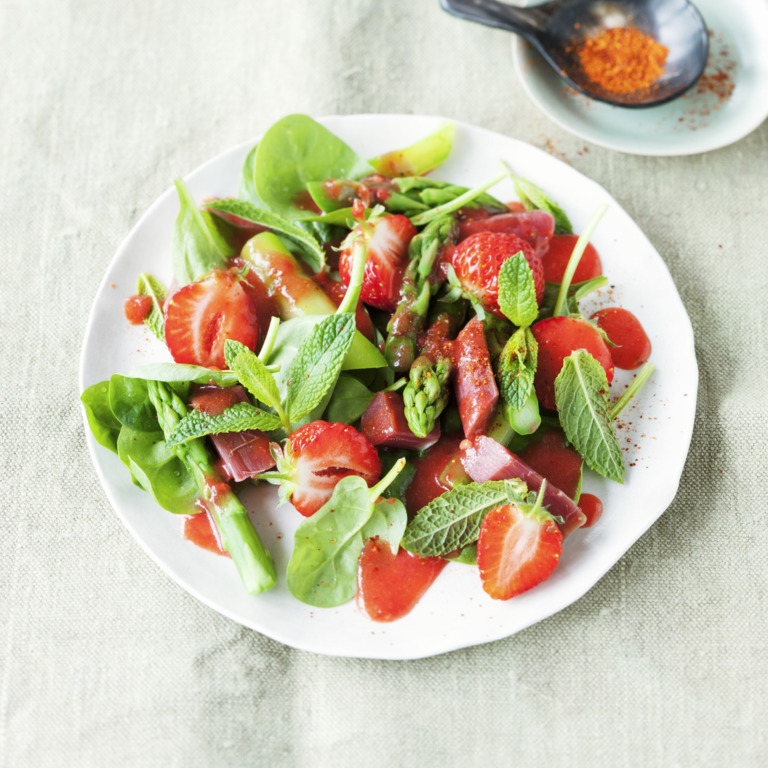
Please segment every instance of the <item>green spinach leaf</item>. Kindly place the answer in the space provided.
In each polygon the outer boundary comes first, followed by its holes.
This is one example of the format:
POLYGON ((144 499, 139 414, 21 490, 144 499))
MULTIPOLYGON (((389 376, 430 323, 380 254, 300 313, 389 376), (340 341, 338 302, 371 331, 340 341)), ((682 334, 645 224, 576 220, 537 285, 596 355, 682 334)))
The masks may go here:
POLYGON ((224 268, 234 251, 218 230, 212 214, 199 208, 186 185, 180 178, 175 183, 179 197, 180 209, 175 224, 172 241, 172 259, 174 275, 180 286, 188 285, 216 268, 224 268))
POLYGON ((114 416, 109 403, 109 395, 110 385, 109 380, 90 385, 81 395, 81 401, 84 407, 88 423, 92 433, 97 442, 117 454, 117 440, 122 426, 119 420, 114 416))
POLYGON ((291 220, 311 217, 314 213, 301 205, 307 181, 320 181, 331 178, 349 178, 356 179, 373 173, 374 169, 370 164, 330 131, 306 115, 294 114, 280 120, 267 130, 257 148, 254 165, 254 184, 258 197, 273 211, 291 220))

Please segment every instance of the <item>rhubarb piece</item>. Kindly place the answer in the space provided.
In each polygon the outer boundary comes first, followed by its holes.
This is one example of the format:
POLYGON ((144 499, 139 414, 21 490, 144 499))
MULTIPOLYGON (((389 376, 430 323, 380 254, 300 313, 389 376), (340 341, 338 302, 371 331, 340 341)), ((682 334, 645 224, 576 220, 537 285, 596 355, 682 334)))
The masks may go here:
POLYGON ((456 372, 455 389, 461 421, 466 438, 472 437, 486 432, 497 405, 499 394, 490 360, 482 322, 477 318, 473 318, 461 331, 455 342, 455 352, 456 372))
MULTIPOLYGON (((241 482, 276 466, 270 450, 270 440, 267 434, 259 430, 247 430, 239 432, 231 432, 209 435, 210 439, 221 460, 221 470, 236 482, 241 482)), ((223 388, 212 385, 204 385, 190 401, 191 406, 211 415, 219 415, 228 407, 238 402, 248 402, 248 398, 243 388, 239 385, 223 388)))
POLYGON ((393 392, 379 392, 375 396, 364 413, 361 420, 361 430, 371 443, 376 446, 417 450, 423 450, 431 446, 439 440, 441 430, 439 421, 437 421, 431 431, 424 437, 418 437, 411 430, 405 416, 403 399, 399 393, 393 392))
MULTIPOLYGON (((525 482, 530 491, 538 492, 544 479, 521 459, 492 438, 482 435, 461 442, 461 460, 466 472, 475 482, 482 483, 491 480, 503 480, 517 478, 525 482)), ((551 515, 562 518, 564 522, 559 524, 564 537, 586 523, 586 516, 573 500, 551 483, 547 483, 544 494, 543 503, 551 515)))
POLYGON ((546 254, 550 242, 554 234, 555 224, 553 216, 549 212, 538 210, 519 212, 503 213, 482 218, 470 218, 459 222, 459 241, 463 240, 473 234, 480 232, 500 232, 515 235, 531 244, 540 255, 546 254))

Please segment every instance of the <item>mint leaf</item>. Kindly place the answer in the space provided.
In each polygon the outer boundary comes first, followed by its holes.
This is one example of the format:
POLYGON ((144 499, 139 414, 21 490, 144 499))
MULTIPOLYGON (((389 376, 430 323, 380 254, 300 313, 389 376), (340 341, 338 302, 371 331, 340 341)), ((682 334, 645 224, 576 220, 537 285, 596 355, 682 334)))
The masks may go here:
POLYGON ((374 506, 369 489, 362 477, 351 475, 341 479, 335 488, 329 501, 314 514, 299 525, 295 534, 293 552, 287 568, 286 578, 288 587, 293 596, 305 603, 320 607, 330 607, 343 604, 353 598, 357 589, 358 559, 364 543, 362 530, 371 517, 374 506))
POLYGON ((218 230, 211 214, 204 210, 200 210, 186 185, 180 178, 175 183, 179 198, 180 208, 174 227, 172 242, 172 259, 174 275, 180 286, 186 285, 209 273, 214 269, 226 267, 228 259, 234 252, 218 230))
POLYGON ((236 374, 239 381, 256 399, 273 408, 280 405, 280 396, 275 379, 258 356, 241 343, 227 338, 225 345, 225 361, 232 371, 236 374))
POLYGON ((538 306, 536 300, 536 291, 532 271, 521 250, 504 261, 500 269, 498 281, 499 286, 498 301, 500 310, 517 326, 529 326, 536 320, 538 313, 538 306))
POLYGON ((137 293, 140 295, 149 295, 152 299, 152 308, 144 320, 144 323, 159 340, 165 341, 163 305, 166 299, 167 293, 163 285, 156 278, 145 272, 141 272, 138 278, 137 293))
POLYGON ((562 208, 547 196, 542 189, 526 179, 515 177, 514 182, 516 191, 521 201, 528 210, 536 209, 547 211, 552 215, 555 221, 555 234, 573 234, 573 229, 571 223, 562 208))
POLYGON ((353 313, 341 313, 326 317, 316 325, 309 336, 299 345, 296 355, 287 372, 285 408, 289 420, 293 423, 305 416, 318 406, 329 391, 335 384, 355 333, 355 319, 353 313))
POLYGON ((509 493, 521 502, 525 500, 526 485, 517 479, 479 483, 470 483, 457 486, 436 498, 420 510, 407 526, 401 546, 415 554, 423 556, 444 556, 456 550, 461 549, 477 540, 483 518, 490 509, 509 502, 509 493))
POLYGON ((525 326, 518 329, 509 339, 503 349, 498 364, 497 378, 501 395, 513 410, 519 411, 524 407, 533 386, 537 366, 538 344, 529 327, 525 326))
POLYGON ((276 415, 266 412, 246 402, 241 402, 233 405, 218 415, 206 414, 198 410, 192 410, 180 421, 168 438, 167 443, 170 448, 194 438, 201 437, 206 435, 251 430, 271 431, 281 426, 281 421, 276 415))
POLYGON ((245 220, 265 227, 289 239, 299 250, 303 258, 314 274, 325 267, 325 252, 315 238, 302 228, 291 221, 273 212, 257 206, 248 201, 236 199, 220 199, 206 204, 207 209, 233 215, 245 220))
POLYGON ((585 350, 577 350, 564 360, 563 367, 555 380, 555 396, 560 422, 568 439, 582 456, 589 467, 602 476, 623 483, 625 474, 625 469, 622 452, 615 434, 611 417, 607 377, 601 364, 585 350))

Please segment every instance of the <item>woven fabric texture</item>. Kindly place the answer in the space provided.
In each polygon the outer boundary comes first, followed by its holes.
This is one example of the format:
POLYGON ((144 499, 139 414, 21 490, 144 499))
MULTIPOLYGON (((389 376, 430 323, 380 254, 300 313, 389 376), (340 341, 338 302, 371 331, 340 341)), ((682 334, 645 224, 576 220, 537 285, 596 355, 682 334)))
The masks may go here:
POLYGON ((5 0, 0 7, 0 262, 0 359, 5 378, 0 411, 0 462, 3 482, 0 540, 0 767, 36 766, 446 766, 759 766, 768 764, 768 569, 766 563, 768 296, 768 124, 730 147, 702 155, 667 158, 632 156, 590 145, 549 122, 528 100, 512 69, 509 34, 456 20, 441 11, 437 0, 314 0, 203 2, 5 0), (214 613, 167 578, 124 530, 100 486, 86 449, 78 392, 77 368, 90 305, 115 249, 148 206, 176 178, 292 111, 320 115, 388 112, 437 114, 493 129, 545 149, 604 186, 641 226, 668 265, 692 320, 701 375, 696 428, 679 493, 666 513, 586 596, 555 616, 505 640, 416 662, 390 662, 328 658, 287 648, 214 613))

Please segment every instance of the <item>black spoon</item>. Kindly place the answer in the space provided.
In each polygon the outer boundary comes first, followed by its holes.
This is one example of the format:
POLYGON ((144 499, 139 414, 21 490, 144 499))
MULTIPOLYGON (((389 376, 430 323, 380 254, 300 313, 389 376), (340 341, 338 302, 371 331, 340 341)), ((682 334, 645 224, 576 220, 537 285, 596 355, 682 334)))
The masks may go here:
POLYGON ((536 48, 550 65, 569 85, 592 98, 618 106, 633 108, 655 106, 674 99, 693 85, 705 70, 708 54, 708 35, 705 23, 697 9, 687 0, 552 0, 539 5, 524 7, 513 6, 493 0, 439 0, 443 9, 458 17, 511 31, 521 36, 536 48), (669 49, 664 72, 653 88, 637 93, 615 93, 604 89, 585 75, 574 48, 575 43, 611 27, 635 27, 669 49))

